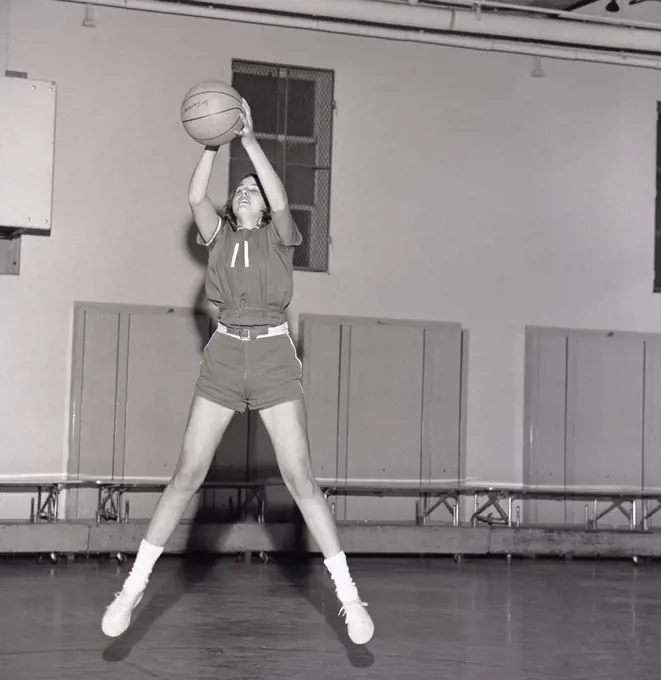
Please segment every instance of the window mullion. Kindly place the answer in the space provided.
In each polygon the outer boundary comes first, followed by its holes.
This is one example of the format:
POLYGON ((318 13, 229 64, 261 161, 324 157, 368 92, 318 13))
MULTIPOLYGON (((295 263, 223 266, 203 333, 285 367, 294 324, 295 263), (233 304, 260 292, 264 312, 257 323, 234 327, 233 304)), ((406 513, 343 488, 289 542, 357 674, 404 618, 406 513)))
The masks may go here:
POLYGON ((287 164, 288 132, 289 128, 288 124, 289 100, 289 69, 285 69, 285 74, 284 110, 285 116, 283 134, 284 132, 283 147, 283 159, 282 180, 286 187, 287 175, 287 164))

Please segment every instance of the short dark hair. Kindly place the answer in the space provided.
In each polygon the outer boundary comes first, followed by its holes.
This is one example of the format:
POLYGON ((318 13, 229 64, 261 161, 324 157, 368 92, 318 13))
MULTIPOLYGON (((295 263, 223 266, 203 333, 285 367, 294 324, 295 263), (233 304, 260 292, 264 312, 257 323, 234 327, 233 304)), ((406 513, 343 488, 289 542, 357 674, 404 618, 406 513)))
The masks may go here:
MULTIPOLYGON (((239 183, 250 177, 253 178, 265 203, 265 208, 260 219, 262 226, 267 225, 271 220, 271 208, 260 180, 256 173, 249 173, 241 179, 239 183)), ((228 199, 220 211, 220 216, 223 222, 227 222, 231 226, 233 230, 237 230, 237 219, 232 206, 233 198, 237 188, 235 188, 230 195, 228 199)))

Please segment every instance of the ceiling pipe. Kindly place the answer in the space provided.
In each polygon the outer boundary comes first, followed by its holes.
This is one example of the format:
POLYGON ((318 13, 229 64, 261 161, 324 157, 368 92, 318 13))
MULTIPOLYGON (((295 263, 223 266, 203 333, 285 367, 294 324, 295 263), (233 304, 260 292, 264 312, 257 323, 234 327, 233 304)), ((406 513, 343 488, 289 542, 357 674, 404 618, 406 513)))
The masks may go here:
MULTIPOLYGON (((232 10, 217 6, 162 2, 158 0, 56 0, 77 4, 85 4, 183 16, 217 19, 262 25, 267 25, 373 38, 463 48, 475 50, 546 57, 565 60, 618 65, 661 70, 661 45, 659 51, 659 57, 596 50, 547 44, 546 45, 495 39, 490 37, 479 37, 425 32, 421 30, 410 30, 345 22, 324 20, 312 17, 295 17, 250 11, 232 10)), ((549 23, 553 20, 545 20, 541 23, 549 23)), ((615 30, 628 30, 620 28, 615 30)))
MULTIPOLYGON (((650 30, 661 31, 661 25, 649 22, 627 19, 620 16, 615 17, 611 16, 588 15, 573 11, 555 9, 551 7, 542 7, 527 5, 506 3, 495 0, 438 0, 438 5, 469 9, 476 11, 512 12, 520 15, 524 14, 530 16, 543 16, 547 18, 563 19, 584 22, 590 24, 607 24, 627 28, 645 28, 650 30)), ((404 2, 410 2, 410 0, 394 0, 404 2)), ((382 3, 390 0, 377 0, 382 3)), ((219 4, 213 0, 211 4, 219 4)))
POLYGON ((604 24, 598 25, 576 20, 541 20, 535 17, 481 11, 479 3, 475 5, 476 10, 429 6, 381 0, 232 0, 228 2, 210 1, 210 7, 256 10, 264 12, 282 12, 294 15, 401 28, 411 30, 439 31, 511 39, 522 39, 559 44, 606 47, 613 49, 661 53, 661 31, 641 28, 634 30, 615 25, 604 24))

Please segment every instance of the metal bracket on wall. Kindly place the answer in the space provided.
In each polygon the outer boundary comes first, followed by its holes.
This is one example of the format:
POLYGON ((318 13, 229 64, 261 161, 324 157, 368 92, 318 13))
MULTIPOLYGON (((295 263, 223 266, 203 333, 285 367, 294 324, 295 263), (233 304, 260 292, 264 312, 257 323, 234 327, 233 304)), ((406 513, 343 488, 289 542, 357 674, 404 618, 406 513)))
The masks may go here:
POLYGON ((0 275, 18 275, 20 272, 21 230, 0 229, 0 275))
MULTIPOLYGON (((4 228, 0 227, 0 275, 20 275, 20 269, 21 236, 22 230, 11 228, 4 228)), ((5 77, 20 78, 28 78, 27 72, 6 70, 5 77)))

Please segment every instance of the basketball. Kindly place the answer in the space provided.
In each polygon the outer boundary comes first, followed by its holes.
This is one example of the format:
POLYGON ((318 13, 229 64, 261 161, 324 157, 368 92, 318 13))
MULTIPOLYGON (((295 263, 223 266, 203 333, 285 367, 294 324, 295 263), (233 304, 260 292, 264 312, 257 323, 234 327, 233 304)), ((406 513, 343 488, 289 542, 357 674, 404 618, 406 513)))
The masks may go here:
POLYGON ((203 145, 216 147, 226 144, 236 137, 235 132, 243 127, 240 115, 242 111, 242 99, 239 93, 228 84, 221 81, 204 81, 191 88, 184 97, 181 108, 181 120, 186 131, 194 140, 203 145))

